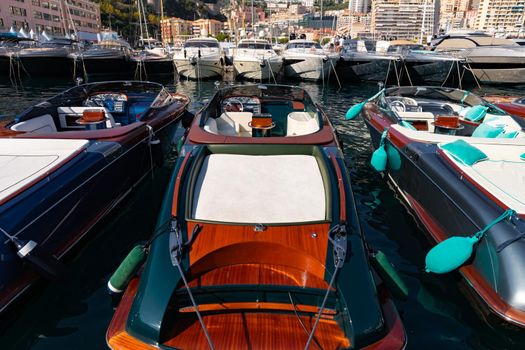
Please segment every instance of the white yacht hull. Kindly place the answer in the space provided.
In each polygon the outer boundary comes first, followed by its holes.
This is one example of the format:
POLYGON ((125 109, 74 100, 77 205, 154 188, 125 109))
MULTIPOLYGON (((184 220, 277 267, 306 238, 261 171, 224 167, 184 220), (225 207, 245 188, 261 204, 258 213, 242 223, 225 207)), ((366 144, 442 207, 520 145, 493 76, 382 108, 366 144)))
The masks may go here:
POLYGON ((237 77, 241 79, 258 80, 270 80, 275 78, 279 73, 282 67, 282 60, 262 60, 234 59, 233 63, 237 77))
POLYGON ((284 70, 285 76, 296 79, 320 81, 319 80, 328 79, 340 56, 324 56, 318 55, 316 56, 296 56, 286 57, 284 60, 284 70))
POLYGON ((191 79, 203 79, 217 77, 221 77, 224 73, 224 63, 219 57, 210 59, 208 58, 177 58, 177 56, 174 60, 175 64, 178 74, 184 77, 191 79))

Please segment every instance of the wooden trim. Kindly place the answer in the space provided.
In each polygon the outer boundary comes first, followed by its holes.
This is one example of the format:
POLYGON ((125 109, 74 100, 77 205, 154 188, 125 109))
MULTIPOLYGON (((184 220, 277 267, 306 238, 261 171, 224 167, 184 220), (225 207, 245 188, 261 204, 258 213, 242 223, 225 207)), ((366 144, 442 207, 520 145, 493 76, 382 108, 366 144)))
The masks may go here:
POLYGON ((333 154, 330 154, 329 156, 331 160, 335 170, 337 177, 339 193, 340 219, 341 224, 346 222, 346 193, 343 179, 342 174, 340 167, 336 158, 333 154))
MULTIPOLYGON (((259 310, 290 311, 294 312, 294 307, 292 304, 261 302, 234 302, 230 303, 210 304, 202 304, 197 306, 200 312, 221 311, 241 311, 246 312, 259 310)), ((295 305, 295 309, 297 312, 312 313, 317 315, 320 309, 319 307, 310 305, 303 305, 299 304, 295 305)), ((333 316, 337 314, 336 310, 324 308, 322 315, 326 318, 333 318, 333 316)), ((191 313, 195 312, 195 308, 192 306, 188 306, 179 309, 179 312, 184 313, 191 313)))
POLYGON ((138 278, 133 278, 130 282, 114 314, 106 333, 106 341, 109 347, 114 350, 156 350, 160 348, 147 344, 135 338, 126 332, 126 325, 130 310, 138 288, 139 280, 138 278))
POLYGON ((182 176, 185 169, 187 163, 192 153, 193 152, 188 152, 184 158, 177 174, 175 186, 174 187, 172 203, 172 216, 177 216, 179 197, 181 184, 182 182, 182 176))

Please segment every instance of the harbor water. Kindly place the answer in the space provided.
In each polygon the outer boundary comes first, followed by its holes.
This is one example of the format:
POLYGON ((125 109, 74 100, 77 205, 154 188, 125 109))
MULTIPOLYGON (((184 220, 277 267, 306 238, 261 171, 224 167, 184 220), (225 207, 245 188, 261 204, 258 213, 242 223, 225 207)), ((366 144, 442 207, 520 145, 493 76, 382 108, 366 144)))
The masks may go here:
MULTIPOLYGON (((299 82, 325 110, 337 129, 343 143, 347 166, 351 175, 359 217, 367 240, 371 246, 384 252, 399 271, 409 288, 408 300, 396 302, 407 332, 409 349, 525 349, 525 336, 484 322, 467 298, 458 275, 435 276, 424 272, 424 256, 431 246, 423 233, 384 179, 369 166, 371 151, 368 132, 361 118, 348 122, 343 119, 348 106, 374 94, 378 90, 375 84, 350 85, 343 82, 344 87, 299 82)), ((9 313, 8 325, 0 335, 0 349, 10 350, 27 349, 62 349, 89 350, 106 348, 105 333, 114 311, 111 297, 107 294, 106 283, 112 272, 136 242, 148 239, 154 227, 157 215, 174 159, 170 160, 163 168, 157 170, 149 177, 90 234, 86 240, 69 255, 67 277, 56 283, 40 282, 17 309, 9 313)), ((10 81, 0 81, 0 122, 8 120, 24 109, 72 86, 72 82, 47 79, 31 79, 14 87, 10 81)), ((216 92, 217 82, 182 81, 165 85, 171 90, 186 94, 192 99, 191 109, 197 110, 216 92)), ((482 88, 481 94, 523 94, 523 86, 482 88)), ((351 276, 346 276, 348 281, 342 283, 352 283, 351 276)), ((480 93, 479 89, 474 89, 473 93, 480 93)))

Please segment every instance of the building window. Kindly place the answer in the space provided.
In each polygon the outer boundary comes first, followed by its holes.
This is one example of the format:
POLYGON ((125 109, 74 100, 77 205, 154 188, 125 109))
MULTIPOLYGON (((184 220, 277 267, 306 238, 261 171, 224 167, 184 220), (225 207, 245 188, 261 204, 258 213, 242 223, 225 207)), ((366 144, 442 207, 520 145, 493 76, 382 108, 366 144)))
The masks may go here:
POLYGON ((47 2, 42 2, 41 5, 43 8, 49 9, 50 7, 50 6, 49 2, 45 1, 47 2))
POLYGON ((51 9, 57 11, 58 11, 58 5, 55 3, 51 3, 51 9))
POLYGON ((37 19, 42 19, 42 13, 37 11, 35 11, 34 14, 34 18, 37 19))
POLYGON ((40 6, 40 0, 32 0, 32 5, 35 6, 40 6))
POLYGON ((9 6, 9 12, 14 15, 21 16, 27 16, 27 14, 26 9, 15 7, 13 6, 9 6))
POLYGON ((0 27, 4 28, 2 27, 4 27, 4 22, 2 18, 0 18, 0 27))

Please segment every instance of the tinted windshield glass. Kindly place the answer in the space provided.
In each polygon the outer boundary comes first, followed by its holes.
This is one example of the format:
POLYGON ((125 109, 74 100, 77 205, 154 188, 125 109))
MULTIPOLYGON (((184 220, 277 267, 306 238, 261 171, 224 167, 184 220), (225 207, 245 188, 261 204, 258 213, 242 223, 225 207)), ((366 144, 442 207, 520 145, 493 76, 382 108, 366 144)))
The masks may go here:
POLYGON ((300 49, 308 49, 314 47, 317 49, 321 49, 321 47, 319 43, 313 42, 302 42, 300 43, 291 43, 287 45, 287 49, 299 48, 300 49))
POLYGON ((238 48, 253 49, 271 50, 272 48, 272 46, 268 43, 240 43, 238 47, 238 48))
POLYGON ((219 48, 219 44, 217 42, 209 41, 189 41, 184 44, 185 49, 186 48, 194 47, 203 48, 219 48))

